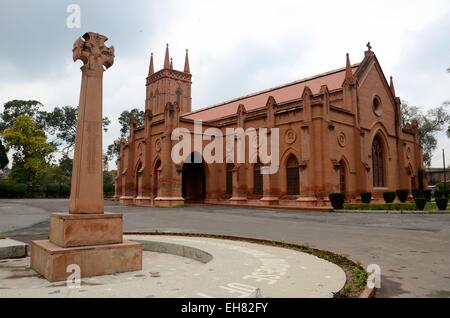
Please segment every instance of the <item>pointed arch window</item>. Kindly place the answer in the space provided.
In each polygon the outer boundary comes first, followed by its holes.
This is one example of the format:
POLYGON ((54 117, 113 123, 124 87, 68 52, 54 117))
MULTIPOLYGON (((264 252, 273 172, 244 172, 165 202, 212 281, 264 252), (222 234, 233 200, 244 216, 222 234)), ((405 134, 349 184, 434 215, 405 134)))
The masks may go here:
POLYGON ((298 162, 295 156, 291 155, 288 160, 287 162, 286 169, 286 184, 287 194, 290 195, 299 195, 300 193, 300 185, 299 166, 298 162))
POLYGON ((263 177, 261 173, 261 165, 259 161, 258 162, 254 164, 253 171, 253 194, 256 195, 262 195, 263 193, 263 177))
POLYGON ((372 158, 373 180, 373 187, 385 187, 384 159, 383 161, 384 156, 384 152, 382 144, 378 134, 373 141, 372 150, 372 158))
POLYGON ((179 106, 181 106, 181 100, 182 92, 180 88, 176 91, 175 95, 176 93, 176 101, 179 106))
POLYGON ((226 193, 227 195, 231 195, 232 194, 233 178, 233 174, 234 164, 230 163, 228 163, 226 167, 226 193))
POLYGON ((158 90, 155 91, 153 107, 154 109, 153 108, 153 113, 157 113, 158 111, 159 100, 160 94, 158 90))
POLYGON ((344 160, 340 160, 339 165, 340 163, 339 170, 339 188, 340 192, 345 193, 346 191, 346 168, 344 160))

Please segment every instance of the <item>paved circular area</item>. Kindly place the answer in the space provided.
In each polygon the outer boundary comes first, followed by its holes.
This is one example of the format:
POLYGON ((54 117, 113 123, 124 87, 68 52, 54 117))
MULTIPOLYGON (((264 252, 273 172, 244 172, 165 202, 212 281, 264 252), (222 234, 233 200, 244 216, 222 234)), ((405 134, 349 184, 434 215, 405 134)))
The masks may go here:
POLYGON ((142 241, 146 245, 155 246, 155 241, 172 246, 184 246, 185 251, 194 248, 205 252, 203 256, 198 253, 186 253, 186 257, 148 251, 144 252, 142 271, 88 278, 84 278, 80 288, 68 288, 65 282, 51 283, 40 277, 29 267, 29 258, 4 260, 0 262, 0 298, 5 297, 253 297, 257 288, 263 297, 331 297, 344 286, 346 279, 344 271, 336 265, 314 256, 288 249, 251 243, 207 238, 170 236, 128 235, 127 239, 142 241), (209 254, 212 258, 202 257, 209 254))

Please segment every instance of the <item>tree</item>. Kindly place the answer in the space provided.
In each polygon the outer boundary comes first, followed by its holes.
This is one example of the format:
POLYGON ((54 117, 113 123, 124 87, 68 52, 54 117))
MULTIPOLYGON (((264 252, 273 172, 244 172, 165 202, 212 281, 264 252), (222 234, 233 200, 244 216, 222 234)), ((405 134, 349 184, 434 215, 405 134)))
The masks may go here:
POLYGON ((0 169, 4 170, 3 169, 8 166, 9 160, 7 156, 7 151, 1 140, 0 141, 0 169))
POLYGON ((21 100, 12 100, 4 104, 4 109, 0 116, 1 120, 0 125, 0 131, 4 131, 6 129, 12 127, 13 124, 16 118, 22 115, 32 117, 35 121, 39 115, 40 110, 43 106, 41 102, 34 100, 27 100, 29 101, 21 100))
MULTIPOLYGON (((50 135, 55 135, 57 139, 53 142, 59 146, 64 145, 61 151, 65 154, 73 150, 75 143, 77 120, 77 108, 72 106, 65 106, 61 107, 56 107, 50 112, 40 112, 38 120, 41 126, 43 126, 50 135)), ((103 128, 105 132, 107 132, 110 121, 107 117, 103 117, 103 128)))
POLYGON ((403 101, 401 105, 402 127, 409 123, 414 119, 418 122, 419 126, 418 130, 419 136, 419 141, 423 150, 423 157, 425 165, 430 166, 433 152, 437 146, 437 141, 436 134, 443 131, 450 122, 450 115, 447 108, 450 104, 450 102, 444 102, 441 106, 430 109, 424 114, 417 106, 409 106, 407 102, 403 101))
POLYGON ((125 137, 128 133, 130 128, 130 120, 133 116, 136 120, 138 126, 142 126, 144 124, 144 120, 145 112, 136 108, 135 108, 130 111, 123 111, 120 115, 118 120, 121 127, 120 131, 121 133, 121 137, 125 137))
POLYGON ((130 127, 130 121, 133 116, 135 118, 138 126, 142 126, 144 123, 145 112, 136 108, 135 108, 130 111, 123 111, 120 115, 118 120, 121 125, 120 133, 121 131, 121 136, 118 138, 111 144, 107 147, 107 151, 105 157, 105 162, 112 160, 115 158, 119 157, 120 153, 120 139, 124 137, 129 133, 130 127))
POLYGON ((54 145, 47 143, 47 139, 44 131, 35 124, 32 117, 21 115, 16 118, 11 128, 8 128, 3 131, 2 136, 6 143, 6 148, 14 150, 12 170, 10 174, 13 179, 18 182, 26 183, 33 192, 49 164, 50 155, 55 151, 54 145))

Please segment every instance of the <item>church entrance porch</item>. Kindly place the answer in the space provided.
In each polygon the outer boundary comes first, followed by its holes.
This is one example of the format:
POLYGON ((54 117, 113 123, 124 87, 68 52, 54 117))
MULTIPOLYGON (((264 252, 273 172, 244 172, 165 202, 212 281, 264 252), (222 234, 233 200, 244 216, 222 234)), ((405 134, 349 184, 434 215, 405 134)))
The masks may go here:
POLYGON ((205 168, 203 163, 194 162, 194 156, 192 153, 190 162, 184 162, 182 170, 182 196, 185 200, 185 202, 194 202, 203 201, 206 196, 206 181, 205 168))

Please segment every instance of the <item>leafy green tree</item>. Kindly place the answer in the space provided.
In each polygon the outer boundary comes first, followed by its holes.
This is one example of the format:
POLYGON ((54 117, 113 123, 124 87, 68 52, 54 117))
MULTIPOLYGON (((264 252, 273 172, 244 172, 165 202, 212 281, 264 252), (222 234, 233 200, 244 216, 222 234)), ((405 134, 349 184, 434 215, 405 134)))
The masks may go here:
POLYGON ((1 140, 0 141, 0 169, 3 169, 8 166, 9 160, 7 156, 7 151, 1 140))
POLYGON ((121 134, 119 138, 118 138, 111 144, 107 147, 107 151, 104 159, 106 162, 118 157, 120 152, 120 139, 128 135, 130 128, 130 121, 133 116, 136 119, 137 125, 140 126, 144 125, 145 112, 136 108, 135 108, 130 111, 123 111, 120 115, 118 120, 121 126, 120 132, 121 134))
POLYGON ((21 115, 16 118, 11 128, 6 128, 1 135, 6 143, 6 148, 14 150, 12 169, 10 175, 15 181, 27 184, 29 188, 33 192, 46 169, 51 155, 55 150, 54 145, 47 143, 47 139, 44 131, 35 124, 32 117, 21 115))
MULTIPOLYGON (((77 120, 77 108, 72 106, 64 106, 62 107, 56 107, 50 112, 40 112, 38 120, 39 124, 44 127, 47 132, 51 135, 55 135, 57 139, 54 142, 59 146, 64 145, 61 151, 65 154, 73 150, 75 143, 77 120)), ((107 132, 110 121, 107 117, 103 117, 103 128, 105 132, 107 132)))
POLYGON ((103 182, 104 196, 107 197, 114 195, 115 189, 115 182, 116 170, 113 170, 109 171, 104 171, 103 174, 103 182))
POLYGON ((8 128, 12 127, 13 124, 16 118, 23 115, 28 116, 33 118, 33 120, 37 121, 40 114, 40 111, 43 106, 41 102, 34 100, 12 100, 4 104, 4 109, 0 116, 1 121, 0 124, 0 131, 3 131, 8 128))
POLYGON ((412 119, 416 119, 419 125, 419 141, 422 147, 423 151, 424 162, 427 166, 431 166, 431 160, 433 152, 437 146, 437 141, 436 134, 444 131, 445 127, 450 123, 450 114, 447 107, 450 106, 450 102, 444 102, 441 106, 430 109, 425 113, 420 110, 417 106, 409 106, 407 102, 403 101, 401 105, 402 127, 411 122, 412 119))

